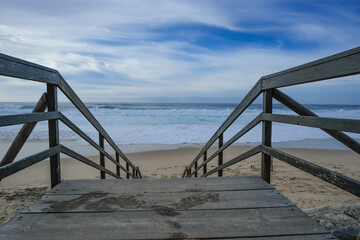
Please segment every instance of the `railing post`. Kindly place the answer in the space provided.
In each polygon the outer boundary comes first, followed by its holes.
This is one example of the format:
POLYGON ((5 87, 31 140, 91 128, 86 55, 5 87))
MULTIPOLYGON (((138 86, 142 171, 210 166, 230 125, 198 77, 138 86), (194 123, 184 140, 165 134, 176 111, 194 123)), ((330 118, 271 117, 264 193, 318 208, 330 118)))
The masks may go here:
MULTIPOLYGON (((267 154, 263 153, 262 154, 261 176, 266 182, 270 183, 270 176, 271 156, 267 154)), ((271 147, 272 127, 272 122, 270 121, 263 121, 262 124, 262 144, 266 146, 271 147)), ((271 89, 269 90, 264 91, 263 96, 263 112, 266 113, 272 113, 272 96, 273 91, 271 89)))
MULTIPOLYGON (((218 166, 222 165, 223 163, 223 151, 221 151, 218 156, 218 166)), ((221 133, 218 140, 219 140, 218 146, 220 149, 223 145, 223 133, 221 133)), ((221 177, 223 176, 223 170, 219 170, 218 172, 218 176, 221 177)))
MULTIPOLYGON (((105 157, 103 153, 101 151, 100 154, 100 165, 103 167, 105 167, 105 157)), ((102 149, 104 149, 104 138, 100 132, 99 134, 99 144, 102 149)), ((104 171, 100 171, 100 177, 101 179, 105 179, 105 173, 104 171)))
MULTIPOLYGON (((207 164, 204 164, 203 169, 203 174, 206 174, 207 172, 207 164)), ((207 149, 204 153, 203 158, 204 163, 207 159, 207 149)))
POLYGON ((134 168, 132 168, 133 179, 134 178, 136 178, 136 172, 134 168))
POLYGON ((196 168, 197 170, 198 165, 198 161, 196 161, 194 165, 195 170, 194 171, 194 176, 197 177, 198 176, 197 172, 196 168))
POLYGON ((187 177, 191 177, 191 168, 187 168, 187 177))
MULTIPOLYGON (((116 173, 120 178, 120 167, 118 166, 116 166, 116 173)), ((116 151, 116 162, 119 163, 120 163, 120 157, 118 153, 116 151)))
POLYGON ((128 180, 130 177, 130 176, 128 172, 129 172, 129 165, 126 161, 126 166, 127 174, 126 175, 128 180))
MULTIPOLYGON (((60 153, 50 157, 50 166, 51 184, 51 188, 55 187, 57 184, 61 182, 60 159, 60 153)), ((49 120, 48 122, 49 138, 49 147, 51 148, 59 145, 59 127, 58 120, 56 119, 54 120, 49 120)), ((58 103, 57 90, 57 86, 53 84, 47 84, 47 88, 48 108, 48 112, 54 111, 58 111, 58 103)))

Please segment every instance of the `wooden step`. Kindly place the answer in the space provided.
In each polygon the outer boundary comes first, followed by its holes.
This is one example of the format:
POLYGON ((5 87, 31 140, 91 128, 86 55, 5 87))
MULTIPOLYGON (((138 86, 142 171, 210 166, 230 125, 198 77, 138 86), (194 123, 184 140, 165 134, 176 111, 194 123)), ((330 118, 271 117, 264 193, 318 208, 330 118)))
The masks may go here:
POLYGON ((64 181, 46 194, 36 203, 21 213, 0 229, 0 239, 211 239, 331 239, 335 239, 325 229, 320 226, 274 188, 258 177, 224 177, 220 178, 153 179, 125 180, 82 180, 64 181))

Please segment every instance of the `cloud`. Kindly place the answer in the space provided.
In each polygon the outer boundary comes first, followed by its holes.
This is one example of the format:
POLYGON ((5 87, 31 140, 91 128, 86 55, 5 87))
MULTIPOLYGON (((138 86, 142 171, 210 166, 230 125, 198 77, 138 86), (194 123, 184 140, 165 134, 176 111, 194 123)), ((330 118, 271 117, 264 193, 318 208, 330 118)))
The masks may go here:
MULTIPOLYGON (((24 1, 14 0, 2 5, 0 9, 0 52, 58 69, 84 100, 99 100, 110 101, 114 99, 148 99, 156 95, 168 98, 205 97, 211 96, 221 98, 236 95, 247 90, 262 76, 291 67, 356 46, 360 33, 358 26, 360 18, 356 13, 356 6, 348 7, 327 2, 327 7, 308 1, 243 1, 137 1, 63 1, 59 2, 47 1, 24 1)), ((0 94, 0 101, 5 101, 4 94, 0 94)))

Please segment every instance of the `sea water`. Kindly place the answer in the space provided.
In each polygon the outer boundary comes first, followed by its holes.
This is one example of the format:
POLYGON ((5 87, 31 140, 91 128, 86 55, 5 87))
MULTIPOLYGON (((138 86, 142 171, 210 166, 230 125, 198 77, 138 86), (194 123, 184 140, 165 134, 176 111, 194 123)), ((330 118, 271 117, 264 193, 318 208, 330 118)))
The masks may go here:
MULTIPOLYGON (((86 103, 87 107, 117 144, 163 144, 204 143, 208 141, 215 132, 237 106, 238 104, 220 103, 122 103, 86 103)), ((284 142, 317 139, 327 139, 331 137, 319 129, 278 123, 273 123, 273 132, 272 136, 273 142, 284 142)), ((322 117, 354 119, 360 119, 360 105, 304 105, 322 117)), ((94 140, 98 140, 98 132, 71 103, 59 103, 59 110, 94 140)), ((228 140, 259 114, 262 110, 262 104, 252 104, 224 134, 224 141, 228 140)), ((36 103, 0 103, 0 115, 22 114, 31 112, 36 103)), ((238 140, 238 144, 251 143, 257 143, 261 141, 261 123, 259 125, 238 140)), ((87 144, 78 135, 60 122, 60 140, 76 140, 81 144, 87 144)), ((13 141, 21 126, 0 127, 0 141, 13 141)), ((44 140, 48 139, 47 122, 40 122, 30 136, 30 140, 44 140)), ((284 106, 279 104, 274 104, 272 112, 280 114, 295 114, 284 106)), ((359 139, 360 134, 350 134, 350 136, 359 139)))

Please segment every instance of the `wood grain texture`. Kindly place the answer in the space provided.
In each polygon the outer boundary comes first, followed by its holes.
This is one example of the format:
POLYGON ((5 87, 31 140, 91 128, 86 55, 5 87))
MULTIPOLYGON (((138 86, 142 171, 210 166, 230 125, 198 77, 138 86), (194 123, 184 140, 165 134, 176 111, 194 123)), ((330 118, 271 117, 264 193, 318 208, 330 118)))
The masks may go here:
MULTIPOLYGON (((273 93, 274 98, 292 110, 300 115, 305 116, 318 116, 313 112, 302 105, 296 101, 279 90, 277 89, 273 89, 273 93)), ((360 154, 360 143, 350 137, 344 133, 340 131, 332 130, 321 128, 321 130, 322 130, 339 141, 351 149, 359 154, 360 154)))
POLYGON ((328 232, 318 225, 296 207, 289 207, 286 208, 248 209, 226 210, 217 210, 183 211, 174 216, 165 216, 153 211, 145 211, 141 212, 133 211, 117 213, 88 213, 22 214, 15 217, 10 224, 5 225, 0 231, 0 238, 21 239, 26 235, 26 239, 92 239, 97 236, 100 239, 161 239, 214 238, 253 237, 304 234, 326 234, 328 232))
POLYGON ((0 53, 0 75, 24 79, 41 82, 55 84, 59 83, 59 74, 57 70, 52 69, 36 64, 16 58, 0 53))
POLYGON ((274 157, 275 158, 287 163, 290 165, 308 173, 325 181, 334 185, 359 197, 360 197, 360 181, 347 177, 339 173, 335 172, 302 159, 281 151, 277 149, 271 148, 262 145, 262 151, 274 157))
POLYGON ((106 181, 90 180, 66 180, 47 193, 50 194, 83 194, 91 192, 100 191, 110 193, 120 193, 118 192, 133 194, 131 193, 144 192, 148 193, 157 192, 161 193, 168 192, 178 192, 201 191, 232 191, 258 189, 274 189, 271 185, 267 184, 258 176, 252 176, 248 177, 228 177, 218 178, 214 177, 202 178, 196 178, 195 182, 193 178, 178 179, 180 178, 169 179, 163 180, 165 179, 144 179, 133 181, 130 179, 123 179, 119 181, 115 179, 107 179, 106 181))
POLYGON ((358 47, 353 49, 343 52, 321 59, 305 64, 263 77, 261 78, 262 84, 262 90, 287 86, 306 83, 352 75, 360 73, 360 47, 358 47))
POLYGON ((260 177, 246 177, 201 178, 120 180, 113 179, 99 180, 73 180, 65 181, 58 185, 32 206, 18 215, 0 229, 0 239, 131 239, 259 239, 288 239, 292 240, 315 239, 332 239, 328 232, 320 226, 270 185, 260 178, 260 177))
POLYGON ((181 192, 149 193, 141 192, 131 194, 115 193, 110 194, 102 192, 90 192, 86 194, 74 195, 69 195, 49 194, 45 196, 35 204, 23 211, 26 213, 37 213, 41 212, 45 213, 56 212, 109 212, 140 211, 165 210, 175 212, 189 210, 231 209, 257 208, 261 205, 261 208, 270 208, 294 206, 295 205, 274 189, 265 189, 263 190, 224 191, 207 191, 201 190, 197 191, 181 192))
POLYGON ((346 119, 330 118, 311 116, 298 116, 282 114, 276 114, 262 113, 261 115, 262 120, 266 121, 270 121, 283 123, 310 127, 327 129, 329 130, 344 131, 356 133, 360 133, 360 120, 352 119, 346 119))

